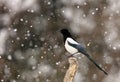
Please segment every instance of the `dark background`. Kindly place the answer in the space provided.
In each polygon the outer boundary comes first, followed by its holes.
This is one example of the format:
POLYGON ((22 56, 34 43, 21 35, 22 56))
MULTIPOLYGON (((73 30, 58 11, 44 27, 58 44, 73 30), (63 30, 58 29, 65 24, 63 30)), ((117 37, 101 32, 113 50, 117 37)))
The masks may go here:
POLYGON ((120 8, 120 0, 0 0, 0 81, 3 82, 62 82, 66 71, 68 67, 67 55, 69 54, 65 50, 62 36, 59 31, 60 29, 65 28, 69 29, 75 39, 83 45, 91 55, 109 74, 108 76, 105 75, 89 61, 88 62, 87 58, 81 55, 79 58, 79 69, 75 77, 74 82, 120 82, 120 57, 119 53, 120 47, 120 36, 119 38, 120 30, 120 12, 119 14, 120 8))

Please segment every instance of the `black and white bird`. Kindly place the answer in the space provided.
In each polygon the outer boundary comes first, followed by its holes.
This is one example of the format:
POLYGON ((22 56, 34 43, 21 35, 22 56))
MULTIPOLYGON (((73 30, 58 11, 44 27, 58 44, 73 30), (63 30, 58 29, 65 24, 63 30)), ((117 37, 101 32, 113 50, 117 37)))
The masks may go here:
POLYGON ((70 33, 67 29, 62 29, 61 32, 63 35, 64 42, 65 44, 64 45, 66 50, 72 55, 76 54, 77 53, 81 53, 87 57, 94 65, 95 63, 95 67, 96 66, 107 75, 108 75, 107 71, 106 73, 105 70, 102 69, 91 57, 87 52, 85 49, 85 48, 82 47, 81 44, 80 44, 73 39, 70 33))

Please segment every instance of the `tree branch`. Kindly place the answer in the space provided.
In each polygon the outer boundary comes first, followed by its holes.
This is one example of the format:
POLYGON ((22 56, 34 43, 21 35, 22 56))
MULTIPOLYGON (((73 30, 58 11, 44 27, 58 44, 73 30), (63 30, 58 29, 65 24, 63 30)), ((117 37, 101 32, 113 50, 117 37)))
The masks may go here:
POLYGON ((78 67, 77 63, 77 59, 74 57, 70 57, 68 60, 70 65, 69 66, 69 67, 65 75, 64 80, 63 82, 73 82, 74 77, 76 73, 78 67))

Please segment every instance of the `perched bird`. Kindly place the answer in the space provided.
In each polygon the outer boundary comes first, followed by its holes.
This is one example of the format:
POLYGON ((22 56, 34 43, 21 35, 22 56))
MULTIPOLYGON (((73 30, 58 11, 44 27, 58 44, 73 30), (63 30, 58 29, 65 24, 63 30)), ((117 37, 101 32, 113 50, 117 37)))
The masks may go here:
POLYGON ((66 50, 72 55, 76 54, 77 53, 81 53, 87 57, 94 65, 95 63, 95 67, 96 66, 107 75, 108 75, 107 71, 106 73, 105 70, 102 69, 91 57, 87 52, 85 49, 85 48, 82 47, 81 44, 80 44, 73 39, 70 33, 67 29, 63 29, 59 31, 63 34, 64 43, 66 43, 64 45, 66 50))

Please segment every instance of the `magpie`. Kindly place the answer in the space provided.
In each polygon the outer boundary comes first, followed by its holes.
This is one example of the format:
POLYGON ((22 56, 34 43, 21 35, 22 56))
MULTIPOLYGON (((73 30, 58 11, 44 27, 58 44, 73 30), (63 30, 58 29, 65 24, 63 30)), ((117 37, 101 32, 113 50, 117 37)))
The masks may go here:
POLYGON ((99 66, 92 58, 87 52, 85 49, 86 48, 83 48, 81 44, 75 41, 70 33, 67 29, 61 29, 60 32, 61 32, 63 36, 65 49, 69 52, 72 56, 77 53, 81 53, 87 57, 93 64, 96 64, 94 65, 100 69, 100 70, 104 72, 105 75, 108 75, 108 73, 99 66))

